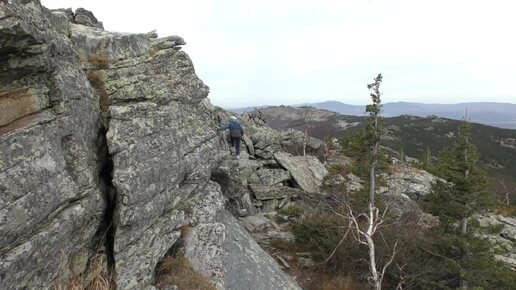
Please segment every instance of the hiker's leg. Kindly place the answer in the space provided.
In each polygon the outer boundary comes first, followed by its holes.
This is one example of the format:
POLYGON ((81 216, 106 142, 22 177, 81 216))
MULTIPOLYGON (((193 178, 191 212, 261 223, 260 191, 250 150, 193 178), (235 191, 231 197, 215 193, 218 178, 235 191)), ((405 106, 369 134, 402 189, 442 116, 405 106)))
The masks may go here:
POLYGON ((236 137, 238 138, 235 138, 235 143, 236 153, 237 157, 240 153, 241 138, 240 137, 236 137))
MULTIPOLYGON (((232 137, 230 137, 231 141, 230 144, 231 148, 235 148, 236 144, 236 138, 232 137)), ((231 153, 233 153, 232 151, 231 153)))

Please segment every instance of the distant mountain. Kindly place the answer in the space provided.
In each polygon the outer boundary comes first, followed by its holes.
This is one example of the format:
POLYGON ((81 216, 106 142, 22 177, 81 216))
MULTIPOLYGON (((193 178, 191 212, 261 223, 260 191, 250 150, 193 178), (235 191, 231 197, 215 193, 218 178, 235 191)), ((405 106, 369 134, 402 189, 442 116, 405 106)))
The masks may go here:
MULTIPOLYGON (((487 125, 504 128, 516 129, 516 104, 506 103, 482 102, 477 102, 453 104, 431 104, 404 102, 393 102, 384 104, 382 115, 386 117, 392 117, 404 115, 410 115, 424 117, 433 115, 453 119, 460 120, 464 117, 466 110, 470 121, 487 125)), ((325 101, 325 102, 294 105, 291 107, 307 106, 311 106, 318 109, 322 109, 331 111, 346 115, 363 116, 364 112, 365 106, 351 105, 336 101, 325 101)), ((252 111, 256 108, 262 109, 269 106, 262 106, 258 107, 250 107, 230 110, 237 113, 242 113, 248 111, 252 111)))
MULTIPOLYGON (((384 125, 386 129, 382 144, 397 153, 402 147, 406 155, 415 158, 420 158, 428 146, 435 158, 438 151, 451 144, 453 137, 457 135, 460 121, 433 116, 423 118, 406 115, 384 118, 384 125)), ((286 130, 291 128, 303 131, 305 127, 305 116, 309 116, 310 135, 317 138, 324 139, 331 137, 341 137, 363 129, 367 116, 355 116, 345 115, 321 109, 307 108, 311 112, 307 115, 304 108, 299 108, 284 106, 272 106, 261 110, 269 126, 278 130, 286 130)), ((516 187, 516 130, 506 129, 472 123, 472 141, 480 151, 482 162, 488 166, 491 176, 501 176, 513 181, 516 187)))

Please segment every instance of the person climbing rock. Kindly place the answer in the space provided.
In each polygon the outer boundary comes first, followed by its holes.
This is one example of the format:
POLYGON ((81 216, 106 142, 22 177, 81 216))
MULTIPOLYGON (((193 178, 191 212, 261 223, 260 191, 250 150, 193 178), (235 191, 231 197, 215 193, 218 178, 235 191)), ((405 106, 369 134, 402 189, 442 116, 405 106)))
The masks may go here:
POLYGON ((229 120, 229 123, 225 125, 218 129, 218 131, 223 131, 227 129, 229 129, 230 142, 231 147, 235 148, 236 156, 237 159, 239 159, 240 152, 241 138, 244 134, 245 133, 245 129, 243 125, 238 121, 237 117, 233 116, 231 116, 229 120))

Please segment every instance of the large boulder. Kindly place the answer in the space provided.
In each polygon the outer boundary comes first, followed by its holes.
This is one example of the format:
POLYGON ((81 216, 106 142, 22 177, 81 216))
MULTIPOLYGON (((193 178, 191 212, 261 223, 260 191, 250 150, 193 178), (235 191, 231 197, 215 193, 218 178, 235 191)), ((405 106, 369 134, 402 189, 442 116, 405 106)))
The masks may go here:
POLYGON ((392 167, 393 173, 385 177, 386 187, 382 192, 395 195, 404 194, 413 199, 416 199, 431 192, 432 183, 436 181, 437 177, 427 172, 427 171, 408 166, 396 165, 392 167))
POLYGON ((99 53, 115 57, 109 65, 109 69, 97 68, 102 77, 102 86, 97 87, 108 101, 105 107, 110 116, 107 138, 109 151, 113 162, 112 182, 117 192, 114 219, 117 229, 114 245, 114 258, 116 262, 117 284, 122 289, 137 289, 152 283, 155 265, 172 246, 178 238, 178 229, 189 217, 177 207, 192 197, 193 193, 203 190, 210 177, 211 172, 225 154, 218 150, 218 140, 214 129, 218 126, 215 120, 215 109, 207 100, 208 89, 196 75, 192 62, 186 54, 173 48, 168 48, 158 51, 153 55, 144 52, 151 42, 152 35, 121 35, 117 33, 101 32, 85 26, 74 26, 71 40, 75 46, 81 47, 89 54, 88 49, 94 49, 99 53), (106 50, 97 50, 103 46, 98 43, 107 43, 106 50), (95 37, 96 33, 101 33, 101 38, 95 37))
MULTIPOLYGON (((274 260, 259 248, 233 217, 222 212, 226 204, 231 204, 231 194, 220 190, 230 188, 216 173, 228 178, 238 202, 245 202, 250 214, 255 209, 249 185, 281 187, 292 184, 290 173, 279 167, 271 154, 282 148, 279 139, 261 149, 269 155, 267 160, 230 160, 226 171, 218 166, 229 152, 222 150, 216 131, 226 113, 210 104, 207 98, 209 90, 197 76, 190 58, 178 48, 186 43, 178 36, 158 38, 155 32, 143 34, 125 34, 103 31, 93 15, 85 11, 78 11, 72 16, 68 10, 48 11, 36 0, 0 2, 0 64, 1 68, 0 89, 0 289, 50 288, 66 285, 69 280, 88 276, 87 269, 99 254, 104 258, 103 271, 114 269, 116 286, 121 289, 144 289, 154 283, 155 267, 159 260, 174 247, 181 236, 180 228, 187 224, 195 228, 195 239, 191 243, 191 260, 210 276, 219 288, 242 289, 242 281, 249 280, 251 289, 300 289, 293 280, 281 272, 274 260), (209 252, 218 247, 222 252, 209 252), (211 244, 200 243, 212 239, 211 244)), ((245 143, 250 154, 256 147, 250 137, 245 143)))
POLYGON ((74 21, 75 23, 100 29, 104 30, 103 23, 99 22, 92 12, 87 10, 83 8, 77 8, 75 12, 74 17, 74 21))
POLYGON ((102 224, 106 193, 105 176, 101 175, 102 168, 107 162, 104 130, 100 118, 98 98, 90 85, 66 36, 51 25, 63 27, 67 21, 66 16, 53 14, 41 6, 38 1, 1 1, 0 6, 0 155, 0 289, 48 288, 74 274, 81 274, 90 259, 98 253, 89 249, 102 248, 102 243, 96 234, 102 224))
POLYGON ((185 237, 180 250, 190 261, 194 269, 205 276, 220 290, 229 290, 252 289, 260 290, 279 289, 285 290, 294 289, 301 289, 293 279, 281 270, 277 262, 271 257, 255 242, 253 238, 237 220, 228 212, 223 212, 220 221, 211 223, 201 223, 189 230, 185 237))
POLYGON ((316 193, 320 191, 320 187, 322 184, 323 179, 328 173, 323 164, 316 158, 312 156, 294 156, 285 152, 274 152, 274 157, 279 164, 291 173, 292 176, 298 187, 303 190, 310 193, 316 193))

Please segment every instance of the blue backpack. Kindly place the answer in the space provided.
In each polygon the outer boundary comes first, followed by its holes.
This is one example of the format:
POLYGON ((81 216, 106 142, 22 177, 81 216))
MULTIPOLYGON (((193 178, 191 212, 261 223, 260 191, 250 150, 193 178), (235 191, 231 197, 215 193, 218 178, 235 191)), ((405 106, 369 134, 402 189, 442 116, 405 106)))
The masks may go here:
POLYGON ((240 123, 231 123, 229 128, 230 136, 233 137, 242 137, 242 128, 240 123))

